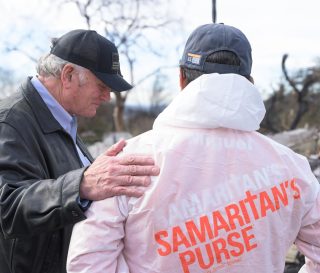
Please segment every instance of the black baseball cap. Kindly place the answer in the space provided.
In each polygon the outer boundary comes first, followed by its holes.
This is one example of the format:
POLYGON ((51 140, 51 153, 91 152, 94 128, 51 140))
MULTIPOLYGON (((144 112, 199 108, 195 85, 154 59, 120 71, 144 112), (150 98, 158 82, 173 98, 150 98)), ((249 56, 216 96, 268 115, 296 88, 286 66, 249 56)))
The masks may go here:
POLYGON ((193 31, 187 40, 182 58, 180 62, 180 66, 185 67, 207 73, 218 73, 222 74, 231 73, 239 74, 245 76, 250 76, 252 64, 251 47, 249 42, 245 35, 237 28, 223 24, 206 24, 200 26, 193 31), (240 59, 240 66, 206 62, 207 57, 213 53, 220 51, 231 51, 240 59))
POLYGON ((97 31, 77 29, 69 32, 54 41, 50 53, 64 60, 78 65, 88 69, 100 80, 114 91, 125 91, 134 87, 124 80, 121 74, 120 69, 119 55, 116 47, 113 43, 97 33, 97 31))

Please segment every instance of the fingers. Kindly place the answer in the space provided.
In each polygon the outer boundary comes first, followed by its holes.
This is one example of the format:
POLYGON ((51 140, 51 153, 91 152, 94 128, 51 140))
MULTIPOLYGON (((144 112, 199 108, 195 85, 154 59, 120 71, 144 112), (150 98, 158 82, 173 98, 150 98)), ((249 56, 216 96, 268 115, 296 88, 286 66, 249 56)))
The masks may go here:
POLYGON ((80 197, 86 199, 94 201, 100 200, 111 197, 115 196, 124 195, 131 197, 141 197, 144 193, 145 189, 144 189, 138 187, 148 187, 151 183, 151 178, 146 176, 110 176, 106 174, 100 176, 87 174, 85 171, 84 177, 80 186, 80 197))
POLYGON ((139 165, 111 165, 106 168, 106 173, 110 176, 115 178, 118 176, 157 176, 160 172, 160 168, 156 166, 152 165, 143 166, 139 165))
POLYGON ((119 164, 126 165, 154 165, 155 163, 152 157, 151 157, 147 155, 131 154, 133 155, 127 155, 120 157, 118 157, 119 163, 119 164))
POLYGON ((157 176, 160 172, 160 168, 154 165, 155 163, 151 157, 147 155, 127 155, 120 157, 114 156, 122 150, 126 143, 123 139, 110 148, 106 153, 99 156, 85 172, 80 187, 80 196, 83 198, 94 201, 103 199, 118 195, 126 195, 130 197, 139 197, 143 195, 144 191, 141 187, 146 187, 150 185, 151 181, 151 176, 157 176))
MULTIPOLYGON (((122 175, 124 176, 120 176, 113 178, 112 183, 112 185, 117 186, 134 186, 132 187, 139 186, 148 187, 151 183, 151 178, 147 176, 140 176, 122 175)), ((111 184, 110 181, 103 181, 103 178, 101 178, 100 181, 101 182, 106 184, 106 186, 111 184)))
POLYGON ((122 151, 126 144, 126 141, 123 139, 120 140, 109 148, 106 152, 105 154, 108 156, 115 156, 122 151))

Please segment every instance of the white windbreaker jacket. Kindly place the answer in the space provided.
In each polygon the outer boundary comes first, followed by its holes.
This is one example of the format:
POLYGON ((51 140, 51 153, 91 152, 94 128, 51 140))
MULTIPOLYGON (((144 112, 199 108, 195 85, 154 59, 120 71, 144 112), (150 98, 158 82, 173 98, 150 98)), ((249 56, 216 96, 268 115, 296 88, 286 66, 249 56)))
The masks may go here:
POLYGON ((320 203, 319 184, 311 171, 307 160, 289 149, 256 132, 265 113, 263 102, 257 89, 244 77, 233 74, 210 74, 202 76, 189 84, 157 118, 152 130, 130 140, 124 153, 148 153, 153 155, 161 171, 141 198, 116 197, 93 203, 86 213, 88 218, 75 226, 70 246, 67 267, 69 273, 128 273, 211 273, 215 272, 236 273, 283 273, 285 256, 289 247, 295 242, 300 250, 309 258, 303 272, 320 273, 320 203))

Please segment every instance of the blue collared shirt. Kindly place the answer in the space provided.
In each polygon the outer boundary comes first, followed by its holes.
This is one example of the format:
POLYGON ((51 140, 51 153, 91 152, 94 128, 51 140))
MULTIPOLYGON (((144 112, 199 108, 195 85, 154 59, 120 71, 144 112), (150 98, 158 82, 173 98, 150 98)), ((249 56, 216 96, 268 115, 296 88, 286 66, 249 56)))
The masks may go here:
POLYGON ((77 126, 77 118, 69 114, 57 101, 50 93, 46 88, 39 80, 37 77, 32 77, 31 82, 40 95, 52 114, 62 127, 72 138, 74 142, 79 156, 83 165, 86 166, 90 165, 90 162, 86 156, 82 152, 78 146, 76 142, 77 126))

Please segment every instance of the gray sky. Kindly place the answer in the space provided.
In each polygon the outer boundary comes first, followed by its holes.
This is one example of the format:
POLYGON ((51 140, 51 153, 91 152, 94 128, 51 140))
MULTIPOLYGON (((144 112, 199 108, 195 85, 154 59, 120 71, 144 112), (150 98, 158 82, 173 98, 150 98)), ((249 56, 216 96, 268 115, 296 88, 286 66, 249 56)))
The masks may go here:
MULTIPOLYGON (((299 68, 304 68, 315 64, 315 60, 320 57, 320 18, 319 14, 320 2, 316 0, 270 0, 266 1, 248 0, 217 0, 217 21, 237 27, 245 33, 251 43, 253 51, 253 67, 252 74, 257 85, 263 94, 270 93, 273 87, 277 86, 282 75, 281 70, 281 59, 284 52, 289 54, 287 65, 289 72, 299 68)), ((32 32, 34 36, 31 41, 35 43, 46 37, 38 36, 48 32, 60 35, 73 28, 86 28, 84 24, 77 16, 77 11, 70 6, 64 6, 60 11, 58 16, 50 13, 50 1, 41 0, 0 0, 1 7, 0 42, 9 41, 19 41, 22 33, 32 32), (25 19, 32 15, 33 19, 25 19)), ((182 53, 184 43, 192 30, 199 25, 211 22, 211 0, 171 0, 170 14, 176 18, 182 17, 185 31, 177 34, 175 38, 167 37, 168 41, 167 45, 177 49, 161 60, 162 65, 172 65, 177 64, 182 53)), ((0 58, 10 67, 19 71, 30 67, 29 61, 17 54, 8 54, 0 58)), ((146 74, 159 65, 159 60, 147 61, 149 66, 145 65, 146 61, 143 52, 137 56, 140 75, 146 74)), ((173 69, 168 73, 172 76, 170 88, 174 92, 178 92, 178 76, 177 69, 173 69)), ((166 40, 166 37, 158 37, 154 35, 150 39, 156 43, 156 39, 166 40)), ((122 67, 124 76, 128 72, 126 68, 122 67)), ((26 71, 26 76, 34 72, 26 71)))

